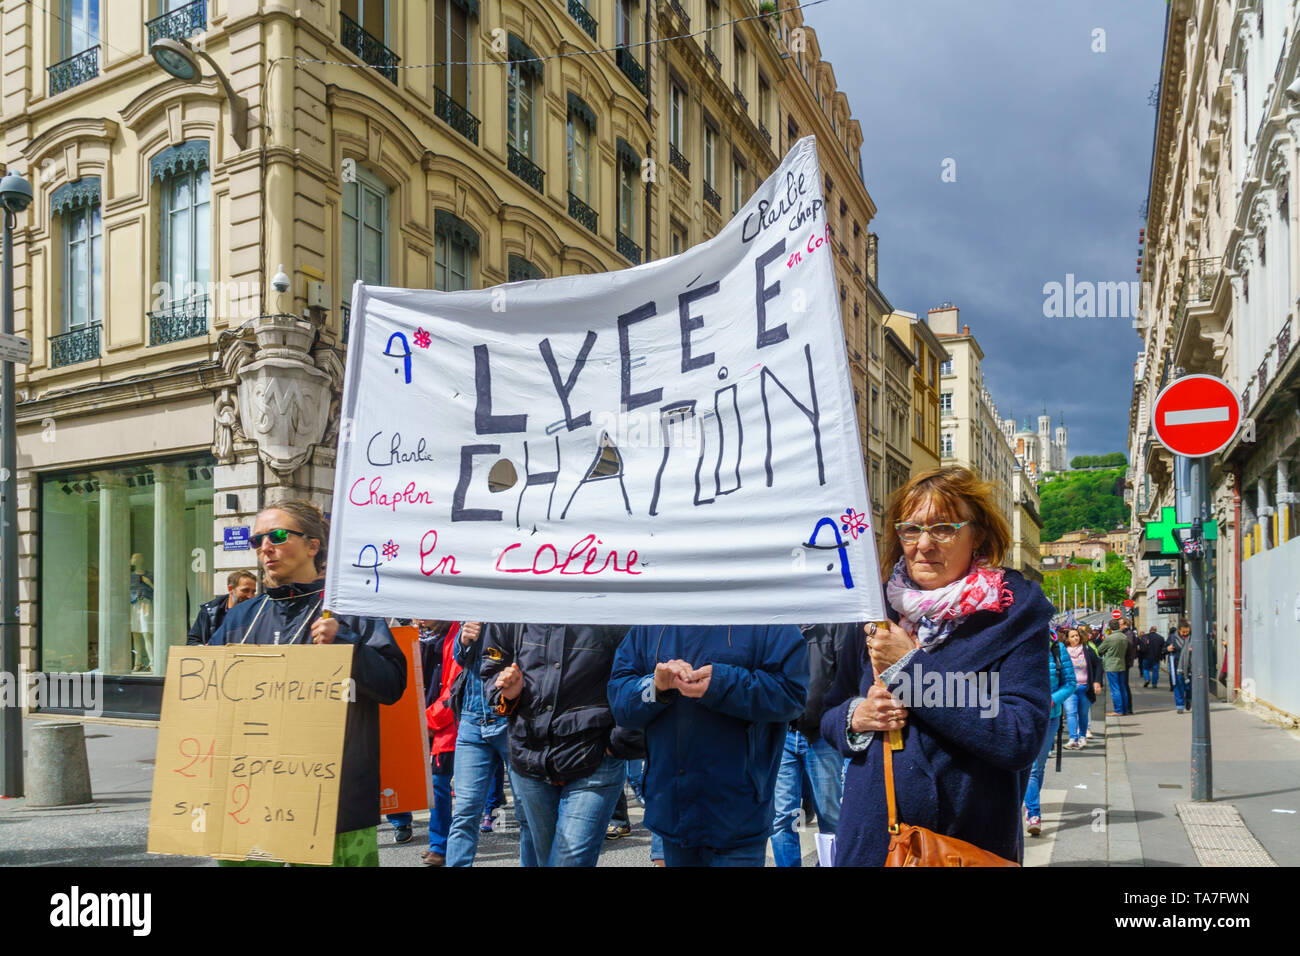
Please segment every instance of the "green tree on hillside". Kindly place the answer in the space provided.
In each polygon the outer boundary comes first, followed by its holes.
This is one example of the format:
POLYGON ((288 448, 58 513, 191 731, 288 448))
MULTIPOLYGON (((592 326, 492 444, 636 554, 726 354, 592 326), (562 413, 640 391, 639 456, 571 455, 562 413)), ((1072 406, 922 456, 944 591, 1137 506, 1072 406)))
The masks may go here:
POLYGON ((1040 484, 1041 514, 1044 524, 1041 537, 1044 541, 1057 540, 1066 532, 1083 528, 1112 529, 1127 523, 1128 509, 1122 498, 1123 469, 1108 469, 1096 471, 1063 473, 1053 482, 1040 484))

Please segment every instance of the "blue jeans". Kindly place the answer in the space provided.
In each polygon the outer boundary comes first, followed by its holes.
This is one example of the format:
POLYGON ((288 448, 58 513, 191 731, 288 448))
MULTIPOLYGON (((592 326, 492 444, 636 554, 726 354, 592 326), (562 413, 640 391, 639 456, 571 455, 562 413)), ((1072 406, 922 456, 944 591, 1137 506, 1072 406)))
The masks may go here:
POLYGON ((1111 709, 1118 714, 1128 714, 1131 709, 1124 681, 1125 674, 1123 671, 1106 673, 1111 697, 1111 709))
POLYGON ((1140 666, 1144 681, 1148 682, 1153 686, 1158 685, 1159 675, 1159 661, 1152 662, 1141 662, 1140 666))
POLYGON ((721 850, 704 847, 685 847, 668 840, 663 840, 665 866, 670 867, 762 867, 765 863, 766 840, 733 849, 721 850))
POLYGON ((1090 717, 1091 702, 1087 698, 1087 686, 1078 686, 1074 695, 1064 701, 1068 735, 1070 740, 1085 740, 1090 717))
MULTIPOLYGON (((489 802, 493 799, 493 774, 503 760, 508 761, 508 733, 504 730, 485 738, 482 733, 482 726, 467 718, 459 724, 455 755, 458 793, 447 845, 447 866, 472 866, 480 836, 480 826, 489 802)), ((520 837, 526 837, 526 830, 520 837)))
POLYGON ((1051 720, 1047 729, 1045 738, 1039 754, 1032 767, 1024 799, 1024 803, 1028 817, 1041 816, 1040 793, 1049 753, 1055 740, 1058 720, 1051 720))
POLYGON ((642 786, 644 771, 644 759, 635 759, 626 761, 627 767, 626 778, 638 800, 644 803, 644 796, 642 786))
POLYGON ((592 774, 558 786, 511 770, 511 785, 516 801, 516 815, 523 811, 531 837, 532 854, 526 855, 521 844, 521 865, 526 866, 594 866, 605 841, 605 833, 626 777, 626 761, 608 755, 592 774))
POLYGON ((1190 682, 1185 678, 1175 673, 1174 684, 1174 695, 1176 708, 1183 709, 1191 706, 1190 691, 1190 682))
POLYGON ((452 773, 433 773, 432 778, 434 797, 434 804, 431 808, 428 827, 429 851, 445 855, 452 818, 452 773))
POLYGON ((800 841, 796 826, 802 815, 803 773, 807 772, 820 833, 835 834, 838 823, 842 793, 842 777, 843 759, 831 746, 819 737, 810 742, 803 734, 797 731, 787 730, 783 753, 775 787, 775 815, 771 840, 775 864, 779 867, 799 867, 801 863, 800 841))
POLYGON ((664 840, 658 834, 651 831, 652 838, 651 841, 651 858, 652 862, 656 860, 665 860, 664 840))
POLYGON ((387 814, 386 819, 395 829, 412 826, 413 816, 411 812, 402 812, 404 813, 387 814))

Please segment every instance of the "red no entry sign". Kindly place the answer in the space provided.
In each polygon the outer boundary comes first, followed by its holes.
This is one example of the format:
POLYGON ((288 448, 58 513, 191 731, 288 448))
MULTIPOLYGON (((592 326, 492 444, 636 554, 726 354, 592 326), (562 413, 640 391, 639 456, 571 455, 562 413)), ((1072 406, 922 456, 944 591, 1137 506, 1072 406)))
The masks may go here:
POLYGON ((1241 419, 1240 403, 1237 395, 1225 382, 1214 376, 1198 374, 1181 377, 1160 392, 1156 399, 1153 415, 1153 426, 1158 440, 1173 453, 1189 457, 1202 457, 1216 453, 1226 446, 1236 433, 1241 419))
POLYGON ((1110 613, 1112 614, 1112 618, 1116 619, 1120 619, 1122 615, 1119 610, 1114 610, 1110 613))

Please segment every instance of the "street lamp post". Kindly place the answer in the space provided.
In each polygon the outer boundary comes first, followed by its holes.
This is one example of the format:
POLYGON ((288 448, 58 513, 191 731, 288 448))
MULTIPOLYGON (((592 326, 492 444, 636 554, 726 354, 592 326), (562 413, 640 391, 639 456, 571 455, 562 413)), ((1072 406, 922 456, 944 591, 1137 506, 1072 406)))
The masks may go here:
MULTIPOLYGON (((0 540, 0 668, 15 687, 19 686, 19 645, 18 552, 15 401, 15 362, 0 360, 0 540)), ((0 181, 0 215, 3 219, 2 257, 2 295, 0 301, 0 330, 8 337, 14 333, 12 229, 16 215, 27 208, 34 196, 30 184, 19 174, 11 172, 0 181)), ((20 695, 13 693, 0 702, 0 744, 3 748, 3 758, 0 762, 0 796, 17 797, 23 793, 22 733, 20 695)))

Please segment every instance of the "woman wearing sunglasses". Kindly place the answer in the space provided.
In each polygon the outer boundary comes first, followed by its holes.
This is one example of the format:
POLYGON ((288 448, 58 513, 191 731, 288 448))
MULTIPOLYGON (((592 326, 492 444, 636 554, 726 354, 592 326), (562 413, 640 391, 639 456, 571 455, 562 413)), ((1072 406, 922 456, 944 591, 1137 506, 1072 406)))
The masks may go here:
POLYGON ((1051 704, 1048 689, 1048 626, 1054 611, 1037 584, 1000 565, 1010 545, 1010 531, 993 498, 994 487, 963 467, 947 467, 913 477, 892 499, 885 517, 888 626, 869 624, 860 653, 845 657, 826 700, 820 732, 848 759, 836 848, 836 866, 883 866, 891 840, 882 761, 891 731, 900 731, 903 747, 891 752, 898 821, 962 840, 1014 863, 1023 855, 1019 810, 1032 763, 1042 747, 1051 704))
MULTIPOLYGON (((355 646, 351 672, 356 697, 348 704, 340 775, 334 865, 378 866, 377 823, 380 817, 379 740, 379 704, 394 704, 404 692, 407 678, 405 659, 382 618, 347 616, 323 617, 324 573, 327 553, 328 525, 318 508, 304 500, 279 502, 259 513, 250 541, 265 571, 267 592, 230 609, 209 645, 242 643, 274 645, 347 643, 355 646)), ((230 865, 255 865, 249 862, 230 865)))

